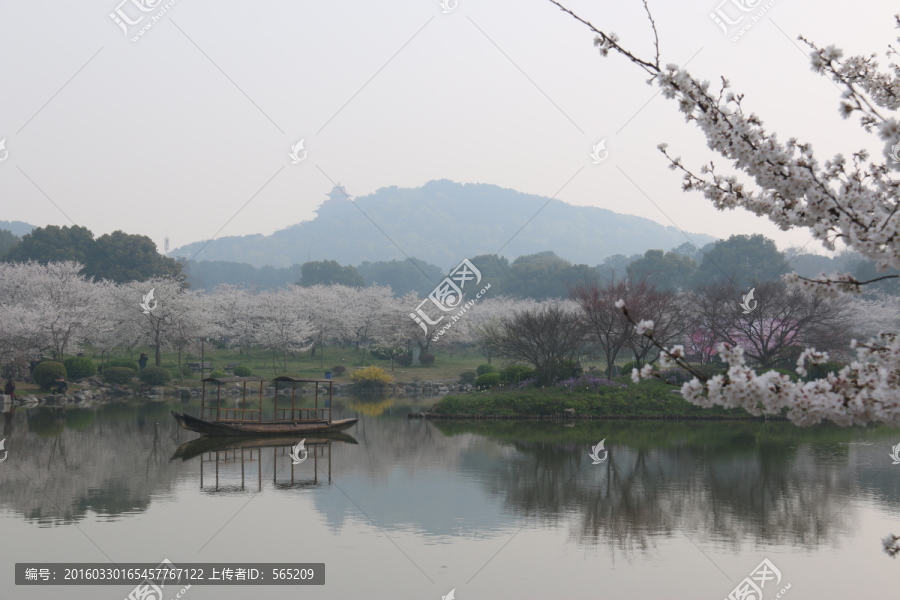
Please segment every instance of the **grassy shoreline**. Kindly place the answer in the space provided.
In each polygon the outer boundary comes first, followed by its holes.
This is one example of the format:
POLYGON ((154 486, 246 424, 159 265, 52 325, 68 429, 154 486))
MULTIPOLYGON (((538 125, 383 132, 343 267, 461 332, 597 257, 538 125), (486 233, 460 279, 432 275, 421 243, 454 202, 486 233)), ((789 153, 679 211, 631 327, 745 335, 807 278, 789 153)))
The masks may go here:
MULTIPOLYGON (((477 419, 544 419, 561 418, 565 409, 575 409, 575 419, 656 419, 763 420, 767 418, 754 416, 741 409, 727 409, 720 407, 702 408, 689 403, 679 395, 670 392, 676 388, 659 381, 646 381, 638 384, 630 384, 623 387, 607 386, 594 391, 571 391, 559 388, 529 388, 518 390, 479 392, 447 396, 443 398, 433 406, 428 417, 440 419, 472 418, 477 419)), ((767 420, 782 420, 782 416, 770 416, 767 420)))

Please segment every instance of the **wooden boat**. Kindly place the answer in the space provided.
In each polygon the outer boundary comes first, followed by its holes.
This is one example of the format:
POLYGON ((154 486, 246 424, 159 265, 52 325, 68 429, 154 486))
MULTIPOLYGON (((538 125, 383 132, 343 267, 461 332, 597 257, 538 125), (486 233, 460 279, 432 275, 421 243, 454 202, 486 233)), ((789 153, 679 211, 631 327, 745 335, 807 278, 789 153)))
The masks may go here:
MULTIPOLYGON (((247 450, 261 448, 292 446, 296 445, 300 438, 296 436, 241 436, 215 437, 205 436, 183 443, 175 452, 170 460, 180 459, 186 461, 206 452, 215 452, 233 450, 247 450)), ((357 440, 351 435, 341 432, 316 434, 305 438, 305 444, 307 448, 334 442, 339 443, 358 444, 357 440)))
POLYGON ((283 422, 265 421, 245 421, 207 420, 192 416, 185 413, 181 414, 171 411, 182 428, 208 436, 232 436, 285 435, 313 433, 338 432, 351 427, 359 420, 355 418, 332 421, 320 421, 316 422, 306 421, 283 422))
POLYGON ((274 419, 263 421, 263 378, 255 376, 240 377, 206 378, 202 380, 201 417, 171 412, 181 427, 208 436, 235 436, 288 435, 336 432, 347 429, 357 422, 357 418, 337 420, 332 420, 332 380, 307 380, 284 376, 275 378, 274 419), (295 408, 296 383, 315 383, 315 408, 295 408), (242 383, 242 396, 238 407, 223 406, 221 390, 223 384, 242 383), (278 408, 278 386, 281 381, 292 383, 291 404, 289 408, 278 408), (247 382, 259 382, 259 397, 258 408, 247 408, 247 382), (319 408, 319 384, 327 384, 328 394, 327 407, 319 408), (217 395, 207 401, 207 383, 216 383, 217 395))

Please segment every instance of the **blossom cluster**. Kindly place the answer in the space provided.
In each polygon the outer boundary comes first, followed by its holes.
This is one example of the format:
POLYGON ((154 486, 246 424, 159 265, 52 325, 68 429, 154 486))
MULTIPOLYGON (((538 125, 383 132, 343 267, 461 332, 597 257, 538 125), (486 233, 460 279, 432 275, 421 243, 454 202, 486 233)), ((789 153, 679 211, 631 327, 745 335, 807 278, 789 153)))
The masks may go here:
MULTIPOLYGON (((820 161, 809 144, 792 137, 784 140, 766 129, 760 116, 744 110, 744 95, 731 92, 729 80, 722 78, 719 91, 674 64, 660 65, 658 47, 656 59, 642 59, 620 45, 614 33, 601 31, 555 0, 550 1, 592 30, 602 56, 614 52, 651 74, 650 82, 658 86, 663 97, 675 101, 687 121, 702 130, 709 148, 727 161, 737 174, 722 174, 712 161, 695 174, 677 157, 669 155, 666 143, 658 148, 670 161, 670 168, 683 172, 683 189, 699 191, 720 210, 742 208, 772 221, 782 229, 805 228, 829 250, 841 243, 875 262, 880 269, 900 268, 900 178, 896 177, 900 164, 890 159, 900 140, 900 121, 889 114, 900 109, 900 65, 891 62, 881 71, 874 55, 845 58, 841 50, 833 46, 822 48, 802 38, 811 49, 811 70, 832 80, 844 90, 839 113, 845 118, 858 114, 863 130, 878 137, 884 148, 882 160, 875 160, 866 148, 820 161)), ((707 379, 699 375, 682 387, 683 397, 700 406, 742 407, 754 415, 786 412, 796 424, 811 425, 826 420, 845 425, 877 421, 900 425, 900 339, 895 333, 881 332, 864 343, 853 342, 856 359, 838 372, 816 381, 794 381, 774 371, 758 374, 746 364, 742 348, 721 344, 718 352, 729 368, 726 373, 707 379)), ((815 279, 786 275, 786 282, 829 297, 856 292, 865 284, 846 274, 821 275, 815 279)), ((681 350, 659 346, 665 366, 679 366, 691 370, 681 350)), ((801 354, 797 371, 805 375, 807 363, 823 362, 827 357, 811 348, 801 354)), ((652 322, 632 323, 638 332, 653 339, 652 322)), ((635 380, 659 376, 651 366, 632 373, 635 380)), ((615 305, 628 313, 623 300, 615 305)), ((887 53, 891 60, 898 55, 892 50, 887 53)), ((659 39, 651 16, 654 38, 659 39)))

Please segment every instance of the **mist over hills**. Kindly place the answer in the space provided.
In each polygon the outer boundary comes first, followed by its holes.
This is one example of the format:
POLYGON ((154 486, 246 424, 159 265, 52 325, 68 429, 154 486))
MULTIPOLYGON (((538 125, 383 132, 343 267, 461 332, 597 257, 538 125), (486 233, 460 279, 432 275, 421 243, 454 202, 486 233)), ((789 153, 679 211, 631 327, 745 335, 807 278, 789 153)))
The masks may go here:
MULTIPOLYGON (((561 201, 486 184, 462 184, 438 179, 418 188, 386 187, 352 202, 336 187, 317 210, 315 219, 292 225, 269 235, 228 236, 210 241, 199 241, 176 248, 168 256, 192 258, 203 247, 196 260, 246 263, 258 267, 268 266, 282 268, 312 260, 334 260, 342 264, 358 265, 365 261, 405 260, 404 253, 448 269, 457 265, 462 258, 499 252, 509 258, 551 250, 561 257, 574 263, 595 264, 614 254, 632 255, 653 248, 669 250, 686 242, 685 236, 675 227, 667 227, 645 218, 617 213, 603 208, 574 206, 561 201)), ((691 238, 700 247, 715 240, 713 236, 688 232, 691 238)))

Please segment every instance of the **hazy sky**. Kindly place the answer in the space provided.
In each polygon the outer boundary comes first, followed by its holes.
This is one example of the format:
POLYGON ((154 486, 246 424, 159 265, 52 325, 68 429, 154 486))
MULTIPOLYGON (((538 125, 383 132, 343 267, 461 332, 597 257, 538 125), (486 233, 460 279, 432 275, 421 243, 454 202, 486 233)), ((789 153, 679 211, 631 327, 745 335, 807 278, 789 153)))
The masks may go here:
MULTIPOLYGON (((135 42, 130 40, 167 2, 143 13, 131 2, 156 5, 159 0, 129 0, 117 7, 130 19, 146 16, 125 35, 111 17, 119 0, 0 2, 0 139, 6 138, 7 160, 0 165, 0 219, 88 227, 98 235, 118 229, 150 236, 161 246, 167 229, 173 247, 214 236, 268 233, 311 217, 335 181, 357 197, 387 186, 416 187, 432 179, 490 183, 577 204, 597 206, 716 236, 759 232, 774 238, 782 246, 808 243, 808 231, 781 232, 769 222, 740 210, 720 213, 697 193, 681 193, 679 178, 655 147, 665 141, 694 168, 712 158, 701 135, 647 83, 645 73, 619 57, 602 58, 593 46, 593 34, 545 0, 462 0, 446 15, 437 0, 214 2, 178 0, 135 42), (588 153, 604 137, 610 158, 595 166, 588 153), (292 165, 288 152, 304 137, 305 161, 292 165)), ((709 16, 721 0, 649 1, 658 27, 663 62, 686 63, 693 74, 715 81, 727 74, 736 91, 745 93, 745 109, 759 114, 782 139, 794 136, 813 143, 821 158, 867 146, 880 156, 882 144, 836 113, 840 92, 831 82, 811 72, 798 33, 824 45, 835 43, 849 53, 883 53, 898 35, 891 16, 899 10, 895 1, 863 0, 857 2, 780 0, 737 42, 731 41, 709 16)), ((567 5, 596 25, 617 32, 625 45, 650 58, 653 38, 640 0, 568 0, 567 5)), ((730 16, 741 14, 730 0, 720 8, 730 16)), ((512 214, 508 217, 524 224, 532 214, 512 214)), ((539 215, 527 227, 541 227, 539 215)))

